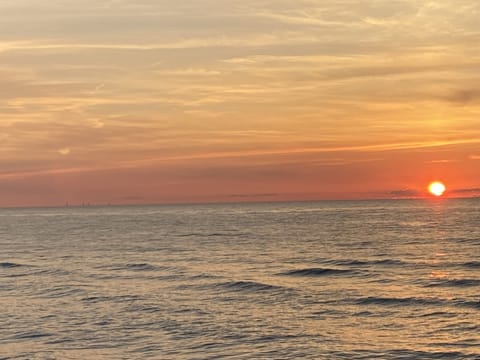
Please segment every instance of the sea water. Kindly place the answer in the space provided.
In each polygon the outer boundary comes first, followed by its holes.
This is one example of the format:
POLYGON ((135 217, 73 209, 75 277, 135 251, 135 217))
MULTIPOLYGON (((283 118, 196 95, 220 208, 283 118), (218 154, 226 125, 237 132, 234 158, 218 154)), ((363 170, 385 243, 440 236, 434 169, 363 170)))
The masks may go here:
POLYGON ((372 359, 480 359, 480 200, 409 200, 200 205, 15 209, 0 209, 0 359, 372 359))

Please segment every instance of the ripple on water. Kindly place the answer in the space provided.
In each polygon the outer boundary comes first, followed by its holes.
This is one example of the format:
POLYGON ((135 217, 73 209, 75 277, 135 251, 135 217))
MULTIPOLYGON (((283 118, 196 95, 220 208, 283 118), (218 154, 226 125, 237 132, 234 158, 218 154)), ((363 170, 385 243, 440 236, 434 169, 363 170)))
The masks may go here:
POLYGON ((17 263, 9 262, 0 262, 0 268, 8 269, 13 268, 17 268, 25 265, 22 265, 17 263))
POLYGON ((278 291, 282 291, 288 289, 283 287, 252 281, 231 281, 229 282, 220 283, 213 286, 217 288, 222 288, 227 290, 247 292, 259 292, 278 291))
POLYGON ((73 286, 67 285, 57 285, 59 286, 55 286, 48 288, 42 289, 37 295, 44 298, 57 298, 73 296, 79 295, 85 293, 85 290, 81 288, 73 286))
POLYGON ((385 266, 385 267, 390 266, 403 266, 409 264, 401 260, 386 258, 388 259, 370 260, 345 260, 341 259, 331 260, 325 260, 320 262, 324 263, 341 266, 385 266))
POLYGON ((478 357, 475 357, 470 354, 458 351, 428 351, 408 350, 395 350, 389 351, 385 353, 386 358, 405 359, 478 359, 478 357))
POLYGON ((15 334, 14 337, 16 339, 34 339, 38 338, 47 337, 53 336, 53 334, 39 331, 30 331, 28 332, 24 332, 15 334))
POLYGON ((339 275, 345 275, 352 274, 354 270, 345 269, 323 268, 305 268, 301 269, 297 269, 284 272, 277 275, 287 276, 310 277, 324 276, 339 275))
POLYGON ((133 271, 152 271, 164 269, 164 267, 160 267, 147 263, 126 263, 128 264, 107 265, 103 265, 96 267, 99 269, 104 269, 116 271, 128 270, 133 271))
POLYGON ((462 279, 452 279, 440 280, 434 281, 425 285, 425 287, 471 287, 480 286, 480 279, 477 279, 466 278, 462 279))
POLYGON ((466 307, 476 309, 480 309, 480 300, 476 301, 461 299, 448 299, 430 298, 408 297, 402 298, 398 297, 365 297, 354 300, 354 303, 358 305, 369 305, 392 306, 437 306, 466 307))
POLYGON ((157 267, 153 265, 146 263, 135 263, 131 264, 128 264, 124 267, 127 269, 135 271, 152 271, 157 270, 157 267))
POLYGON ((354 301, 357 305, 371 305, 394 306, 404 306, 433 305, 443 305, 446 303, 440 299, 434 298, 424 298, 408 297, 404 298, 390 297, 363 297, 365 298, 360 298, 354 301))
POLYGON ((463 266, 467 268, 473 268, 475 269, 480 268, 480 261, 469 261, 471 262, 467 262, 460 264, 463 266))
POLYGON ((118 295, 116 296, 93 296, 82 298, 81 300, 88 303, 110 302, 119 303, 130 302, 144 299, 140 296, 136 295, 118 295))

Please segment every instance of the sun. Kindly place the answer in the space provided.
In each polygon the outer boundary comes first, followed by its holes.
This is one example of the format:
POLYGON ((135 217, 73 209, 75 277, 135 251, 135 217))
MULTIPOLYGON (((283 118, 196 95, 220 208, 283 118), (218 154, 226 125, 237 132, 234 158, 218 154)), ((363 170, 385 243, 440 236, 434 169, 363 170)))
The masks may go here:
POLYGON ((443 195, 446 189, 445 185, 441 182, 439 181, 435 181, 431 183, 430 183, 428 187, 428 191, 433 195, 439 197, 443 195))

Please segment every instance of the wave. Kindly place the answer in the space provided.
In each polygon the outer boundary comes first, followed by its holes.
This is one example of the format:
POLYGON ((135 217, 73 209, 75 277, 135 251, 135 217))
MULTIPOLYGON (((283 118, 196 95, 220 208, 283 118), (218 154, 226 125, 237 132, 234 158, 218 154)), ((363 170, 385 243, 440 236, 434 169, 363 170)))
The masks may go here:
POLYGON ((457 300, 455 301, 455 305, 456 305, 460 307, 466 307, 475 309, 480 310, 480 300, 476 301, 457 300))
POLYGON ((36 271, 29 274, 30 275, 38 276, 39 275, 45 275, 64 276, 68 276, 72 274, 72 273, 64 269, 45 269, 37 271, 36 271))
POLYGON ((38 295, 39 296, 43 298, 59 298, 64 297, 75 296, 79 294, 84 294, 85 290, 80 288, 76 288, 66 285, 58 285, 60 286, 56 286, 42 290, 38 295))
POLYGON ((52 336, 52 334, 48 333, 33 331, 29 332, 27 332, 16 334, 14 337, 17 339, 33 339, 37 338, 46 337, 52 336))
POLYGON ((249 235, 248 233, 238 232, 231 232, 233 233, 225 232, 224 232, 202 233, 197 232, 195 233, 188 233, 176 235, 179 237, 239 237, 249 235))
POLYGON ((480 286, 480 279, 450 279, 448 280, 442 280, 433 282, 426 285, 424 286, 427 287, 467 287, 480 286))
POLYGON ((131 302, 139 300, 143 299, 141 298, 143 297, 136 295, 119 295, 117 296, 92 296, 86 297, 81 299, 82 301, 90 303, 109 302, 121 303, 126 302, 131 302))
POLYGON ((152 271, 157 269, 157 267, 153 265, 146 263, 131 263, 133 264, 128 264, 124 267, 127 269, 137 271, 152 271))
POLYGON ((478 359, 475 355, 462 352, 458 351, 431 351, 409 350, 392 350, 385 353, 385 358, 413 359, 478 359))
POLYGON ((285 288, 278 286, 252 281, 232 281, 227 283, 216 284, 215 287, 220 287, 229 290, 242 291, 255 292, 259 291, 263 292, 268 291, 273 291, 284 290, 285 288))
POLYGON ((433 311, 424 314, 420 314, 419 317, 440 317, 453 318, 459 316, 455 313, 448 312, 442 311, 433 311))
POLYGON ((109 265, 104 265, 98 266, 95 268, 100 269, 104 269, 116 271, 124 270, 139 271, 152 271, 156 270, 163 269, 163 267, 160 267, 146 263, 131 263, 127 264, 118 264, 113 266, 109 265))
POLYGON ((14 268, 23 266, 23 265, 11 262, 0 262, 0 268, 14 268))
POLYGON ((405 298, 385 297, 367 297, 363 298, 360 298, 354 301, 356 304, 363 305, 374 305, 397 306, 426 305, 444 305, 444 301, 440 299, 432 298, 423 298, 409 297, 405 298))
POLYGON ((344 269, 322 268, 306 268, 302 269, 291 270, 277 275, 289 276, 310 277, 323 276, 338 275, 345 274, 349 274, 353 272, 352 270, 344 269))
POLYGON ((212 279, 217 279, 221 277, 221 276, 209 274, 196 274, 198 275, 193 275, 189 277, 191 280, 195 280, 212 279))
POLYGON ((58 338, 48 341, 45 342, 45 344, 50 345, 58 345, 63 344, 70 343, 75 341, 76 340, 70 337, 64 337, 62 338, 58 338))
POLYGON ((304 338, 307 336, 303 335, 282 334, 272 334, 270 335, 266 335, 260 336, 252 340, 252 342, 256 344, 261 343, 270 343, 274 341, 278 342, 279 341, 289 340, 294 339, 304 338))
POLYGON ((476 301, 457 299, 450 300, 435 298, 421 298, 413 297, 401 298, 379 297, 367 297, 354 300, 354 303, 361 305, 372 305, 395 306, 446 306, 465 307, 477 309, 480 309, 480 301, 476 301))
POLYGON ((480 268, 480 261, 472 261, 470 262, 466 262, 462 264, 461 265, 468 268, 480 268))
POLYGON ((166 310, 162 307, 154 304, 138 304, 136 303, 130 306, 129 307, 129 311, 138 312, 143 312, 152 314, 156 313, 160 313, 166 310))
POLYGON ((407 263, 403 261, 395 259, 391 259, 369 260, 342 260, 338 259, 340 260, 329 260, 324 262, 335 265, 344 266, 369 266, 373 265, 398 266, 406 265, 407 263))
POLYGON ((405 349, 395 349, 386 351, 364 350, 342 351, 329 351, 330 358, 349 359, 370 359, 374 358, 393 359, 441 359, 450 360, 459 359, 478 360, 478 356, 470 353, 458 351, 436 351, 405 349))

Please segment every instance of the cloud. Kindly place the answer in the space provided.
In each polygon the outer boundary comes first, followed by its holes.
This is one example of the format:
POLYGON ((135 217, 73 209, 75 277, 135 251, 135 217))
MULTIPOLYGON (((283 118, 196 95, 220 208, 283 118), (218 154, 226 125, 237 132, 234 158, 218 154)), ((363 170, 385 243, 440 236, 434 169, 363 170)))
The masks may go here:
POLYGON ((389 192, 389 196, 390 195, 394 197, 406 197, 408 198, 413 197, 417 197, 421 195, 421 194, 419 191, 411 189, 403 189, 399 190, 393 190, 389 192))
POLYGON ((71 152, 70 148, 62 148, 58 150, 58 153, 65 156, 65 155, 69 155, 71 152))
POLYGON ((463 105, 468 104, 474 102, 478 102, 480 99, 480 91, 475 89, 471 89, 467 90, 462 90, 456 91, 446 99, 454 103, 462 104, 463 105))
POLYGON ((460 160, 448 159, 438 159, 434 160, 428 161, 428 163, 436 164, 449 163, 456 162, 460 160))
POLYGON ((248 194, 230 194, 229 197, 236 198, 271 198, 276 197, 280 194, 274 193, 252 193, 248 194))
POLYGON ((476 195, 480 195, 480 188, 464 188, 462 189, 454 189, 450 191, 451 193, 460 194, 467 194, 476 195))
POLYGON ((145 200, 147 199, 143 196, 137 196, 134 195, 130 196, 125 196, 120 198, 120 200, 135 201, 140 201, 145 200))
POLYGON ((96 119, 92 121, 92 127, 98 129, 103 128, 105 125, 105 123, 99 120, 96 119))

